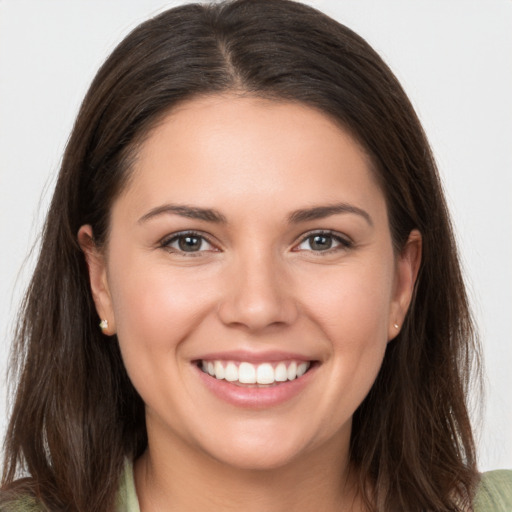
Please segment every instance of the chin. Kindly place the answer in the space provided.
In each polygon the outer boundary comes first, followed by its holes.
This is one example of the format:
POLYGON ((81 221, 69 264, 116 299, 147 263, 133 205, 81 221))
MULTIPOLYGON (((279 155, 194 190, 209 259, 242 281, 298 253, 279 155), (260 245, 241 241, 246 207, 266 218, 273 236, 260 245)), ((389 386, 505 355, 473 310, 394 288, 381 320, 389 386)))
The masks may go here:
POLYGON ((233 449, 226 453, 216 453, 212 454, 218 462, 224 465, 241 470, 250 471, 269 471, 282 468, 292 463, 299 458, 301 451, 281 451, 269 450, 268 448, 256 447, 252 449, 248 446, 244 446, 241 450, 233 449))
POLYGON ((235 433, 231 431, 222 436, 222 440, 214 439, 209 447, 203 445, 203 450, 220 463, 242 470, 250 470, 261 471, 282 468, 299 460, 309 451, 310 446, 309 437, 306 432, 300 433, 296 431, 293 436, 285 429, 281 432, 275 428, 270 431, 261 428, 258 433, 249 431, 235 433))

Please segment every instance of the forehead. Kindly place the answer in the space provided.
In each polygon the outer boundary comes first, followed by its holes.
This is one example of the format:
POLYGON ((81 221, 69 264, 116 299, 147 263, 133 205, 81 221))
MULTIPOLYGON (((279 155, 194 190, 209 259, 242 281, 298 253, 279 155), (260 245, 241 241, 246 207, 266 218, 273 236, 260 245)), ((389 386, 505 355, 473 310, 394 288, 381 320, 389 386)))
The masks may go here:
POLYGON ((133 174, 123 196, 128 196, 142 207, 168 201, 184 201, 208 207, 213 202, 225 206, 236 205, 250 208, 278 210, 278 206, 291 209, 302 206, 306 203, 317 204, 347 200, 366 203, 384 200, 372 170, 370 159, 358 143, 329 116, 303 104, 229 95, 198 98, 182 103, 161 120, 141 145, 133 167, 133 174))

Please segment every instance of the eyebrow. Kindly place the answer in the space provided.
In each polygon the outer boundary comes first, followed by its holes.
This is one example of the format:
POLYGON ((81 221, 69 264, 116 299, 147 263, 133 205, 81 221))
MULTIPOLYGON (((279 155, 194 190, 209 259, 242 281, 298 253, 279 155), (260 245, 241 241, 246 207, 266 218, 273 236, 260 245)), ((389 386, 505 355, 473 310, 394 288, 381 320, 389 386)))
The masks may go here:
POLYGON ((370 226, 373 226, 373 222, 371 216, 364 210, 358 207, 345 203, 339 203, 337 204, 322 206, 317 206, 305 209, 300 209, 291 213, 288 218, 289 223, 297 223, 321 219, 337 214, 348 213, 359 215, 365 219, 370 226))
MULTIPOLYGON (((226 224, 227 220, 225 216, 215 209, 195 207, 187 205, 166 204, 152 209, 138 220, 139 224, 145 222, 155 217, 165 214, 173 214, 188 218, 222 224, 226 224)), ((374 226, 371 216, 364 210, 355 206, 345 203, 338 203, 338 204, 319 206, 296 210, 288 216, 288 222, 292 224, 322 219, 336 214, 349 213, 358 215, 364 218, 370 226, 374 226)))
POLYGON ((216 210, 207 208, 194 207, 186 205, 181 205, 167 204, 152 209, 138 220, 139 223, 143 223, 157 216, 164 214, 173 214, 188 218, 223 224, 227 223, 226 217, 216 210))

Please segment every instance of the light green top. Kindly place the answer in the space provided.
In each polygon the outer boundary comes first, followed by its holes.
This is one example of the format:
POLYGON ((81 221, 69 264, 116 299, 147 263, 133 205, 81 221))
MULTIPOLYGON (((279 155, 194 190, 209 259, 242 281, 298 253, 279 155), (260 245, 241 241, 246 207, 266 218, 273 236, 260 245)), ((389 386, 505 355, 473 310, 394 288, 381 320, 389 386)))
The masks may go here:
POLYGON ((135 488, 133 472, 133 464, 127 462, 125 466, 125 470, 121 480, 121 484, 117 500, 117 507, 116 512, 140 512, 140 510, 135 488))
MULTIPOLYGON (((512 512, 512 470, 498 470, 482 474, 482 478, 474 504, 474 512, 512 512)), ((134 481, 132 464, 127 463, 122 478, 117 500, 116 512, 140 512, 134 481)), ((0 512, 36 512, 42 510, 33 498, 21 498, 15 502, 8 505, 0 506, 0 512)))
POLYGON ((512 512, 512 470, 496 470, 483 474, 477 494, 474 503, 474 512, 512 512))
MULTIPOLYGON (((497 470, 489 472, 483 474, 479 488, 474 503, 474 512, 512 512, 512 470, 497 470)), ((133 476, 133 465, 128 463, 123 476, 118 497, 118 503, 116 512, 140 512, 133 476)))

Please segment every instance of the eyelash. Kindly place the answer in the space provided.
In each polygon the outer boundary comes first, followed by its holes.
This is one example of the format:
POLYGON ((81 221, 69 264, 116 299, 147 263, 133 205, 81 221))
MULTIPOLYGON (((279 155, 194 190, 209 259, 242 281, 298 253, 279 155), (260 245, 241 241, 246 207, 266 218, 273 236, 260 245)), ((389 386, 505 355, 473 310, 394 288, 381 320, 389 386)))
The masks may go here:
MULTIPOLYGON (((194 257, 201 256, 205 252, 204 250, 194 251, 183 251, 178 248, 171 247, 171 243, 178 242, 182 238, 197 238, 201 240, 201 244, 205 242, 214 247, 214 244, 203 233, 195 231, 184 231, 175 233, 161 240, 160 244, 159 242, 160 247, 166 250, 171 253, 176 254, 182 255, 186 257, 194 257)), ((216 250, 212 251, 211 250, 208 252, 217 252, 216 250)))
MULTIPOLYGON (((318 251, 309 251, 317 256, 323 256, 330 255, 339 251, 347 250, 353 247, 353 242, 346 237, 341 235, 336 232, 328 230, 321 230, 307 233, 302 238, 300 242, 296 247, 300 246, 309 239, 312 239, 313 237, 320 236, 331 238, 335 242, 339 244, 338 246, 327 248, 329 249, 318 251)), ((293 249, 297 251, 300 251, 300 249, 293 249)))
MULTIPOLYGON (((195 231, 182 231, 171 235, 161 240, 159 246, 171 253, 181 255, 187 257, 195 257, 200 256, 205 252, 217 252, 217 249, 211 250, 185 251, 171 247, 171 244, 178 242, 182 238, 196 238, 200 239, 201 243, 205 242, 214 247, 214 244, 203 233, 195 231)), ((327 248, 329 249, 319 251, 309 250, 309 252, 319 256, 329 255, 342 250, 346 250, 353 247, 353 242, 337 233, 329 230, 321 230, 307 233, 303 236, 298 244, 294 247, 293 251, 298 252, 302 250, 296 248, 301 245, 309 239, 318 236, 328 237, 339 244, 338 246, 327 248)))

